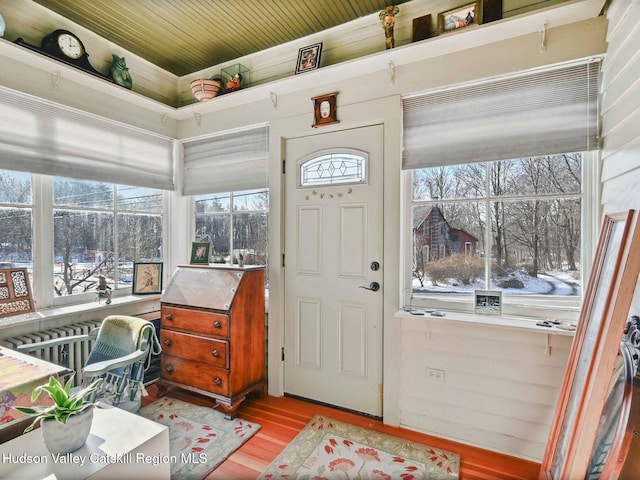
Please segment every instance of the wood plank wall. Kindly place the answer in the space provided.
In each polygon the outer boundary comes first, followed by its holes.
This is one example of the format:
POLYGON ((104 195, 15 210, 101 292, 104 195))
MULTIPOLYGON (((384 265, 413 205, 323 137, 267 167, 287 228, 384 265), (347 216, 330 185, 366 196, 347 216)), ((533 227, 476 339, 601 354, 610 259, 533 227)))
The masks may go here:
POLYGON ((402 353, 400 373, 400 426, 407 428, 524 458, 540 461, 543 456, 564 375, 572 341, 572 336, 552 335, 519 329, 452 321, 447 319, 403 318, 401 322, 401 337, 402 353), (429 369, 442 370, 444 378, 440 381, 429 377, 429 369), (547 340, 550 347, 547 354, 547 340))
POLYGON ((614 0, 608 9, 607 16, 609 23, 607 35, 608 49, 602 72, 602 136, 603 140, 602 157, 602 202, 604 214, 640 208, 640 196, 638 190, 640 183, 640 78, 638 74, 640 70, 640 3, 626 0, 614 0))

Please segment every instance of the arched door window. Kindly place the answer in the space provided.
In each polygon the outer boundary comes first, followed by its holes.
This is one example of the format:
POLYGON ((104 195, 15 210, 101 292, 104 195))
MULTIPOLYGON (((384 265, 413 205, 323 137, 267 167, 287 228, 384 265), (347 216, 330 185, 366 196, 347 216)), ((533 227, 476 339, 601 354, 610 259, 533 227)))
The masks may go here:
POLYGON ((363 184, 368 182, 368 154, 362 151, 349 149, 342 149, 338 150, 326 150, 309 155, 298 162, 298 186, 303 187, 309 187, 328 186, 342 184, 363 184))

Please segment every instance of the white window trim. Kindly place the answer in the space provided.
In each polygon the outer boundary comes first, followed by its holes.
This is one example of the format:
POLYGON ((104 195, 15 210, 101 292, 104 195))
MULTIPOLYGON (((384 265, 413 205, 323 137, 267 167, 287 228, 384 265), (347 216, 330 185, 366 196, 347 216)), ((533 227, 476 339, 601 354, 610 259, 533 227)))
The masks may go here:
MULTIPOLYGON (((411 170, 402 171, 401 203, 402 207, 401 222, 401 241, 403 254, 401 260, 401 289, 403 306, 412 306, 447 311, 473 313, 472 295, 454 298, 443 295, 412 296, 412 238, 411 234, 412 180, 411 170)), ((600 206, 599 167, 599 151, 583 152, 583 176, 582 181, 583 197, 582 220, 581 271, 583 293, 587 284, 594 254, 593 246, 597 244, 601 214, 600 206)), ((533 320, 553 318, 563 321, 578 321, 580 306, 573 301, 564 298, 531 295, 526 297, 530 302, 526 304, 516 304, 517 296, 503 298, 502 316, 516 316, 533 320)))
MULTIPOLYGON (((33 286, 33 294, 36 310, 51 308, 94 303, 98 304, 95 292, 81 293, 59 297, 55 295, 52 288, 54 248, 52 239, 54 234, 53 209, 53 189, 54 177, 48 175, 32 174, 32 194, 33 216, 32 234, 33 286)), ((163 210, 161 214, 163 223, 163 245, 166 245, 168 234, 167 219, 169 191, 161 190, 163 210)), ((113 298, 131 296, 131 287, 121 287, 113 292, 113 298)))

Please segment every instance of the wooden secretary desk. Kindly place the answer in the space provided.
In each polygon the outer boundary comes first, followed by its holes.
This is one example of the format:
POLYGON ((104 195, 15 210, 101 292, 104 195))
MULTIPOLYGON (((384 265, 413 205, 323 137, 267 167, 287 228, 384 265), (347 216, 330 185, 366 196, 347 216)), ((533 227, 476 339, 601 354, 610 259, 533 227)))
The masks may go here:
POLYGON ((189 265, 177 267, 161 299, 160 341, 162 345, 161 374, 158 384, 159 394, 164 395, 170 387, 178 387, 213 398, 229 420, 233 418, 238 407, 250 392, 257 391, 264 396, 266 392, 265 339, 265 267, 208 266, 189 265))

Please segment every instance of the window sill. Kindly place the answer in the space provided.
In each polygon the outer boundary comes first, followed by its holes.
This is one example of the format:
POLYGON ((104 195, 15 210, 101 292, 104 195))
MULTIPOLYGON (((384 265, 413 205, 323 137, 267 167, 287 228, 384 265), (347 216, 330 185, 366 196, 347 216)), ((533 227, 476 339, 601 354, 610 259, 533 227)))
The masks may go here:
MULTIPOLYGON (((566 336, 574 336, 575 330, 570 331, 562 329, 557 326, 548 327, 538 326, 534 320, 512 316, 499 316, 483 315, 468 313, 443 311, 444 316, 432 316, 429 312, 433 309, 424 310, 417 308, 414 314, 403 310, 396 311, 395 318, 402 319, 427 319, 431 320, 460 322, 477 325, 483 325, 514 329, 525 330, 534 332, 566 336)), ((569 323, 563 322, 560 326, 565 326, 569 323)))
MULTIPOLYGON (((543 298, 526 304, 516 303, 511 300, 502 302, 502 315, 506 318, 518 318, 530 323, 551 318, 564 322, 577 324, 581 310, 574 302, 570 303, 562 299, 543 298)), ((473 297, 469 294, 466 298, 448 298, 444 296, 414 296, 411 300, 411 307, 432 310, 437 310, 464 315, 474 315, 473 297)))
POLYGON ((55 320, 62 320, 77 316, 90 314, 97 314, 94 316, 105 316, 112 313, 120 313, 123 307, 133 307, 144 308, 146 303, 154 305, 152 310, 157 310, 160 295, 153 295, 137 296, 129 295, 112 298, 112 301, 108 306, 103 299, 100 303, 96 301, 71 305, 61 306, 29 313, 0 318, 0 338, 5 337, 4 330, 15 329, 28 324, 31 327, 34 323, 39 322, 46 323, 48 328, 50 326, 55 326, 55 320))

